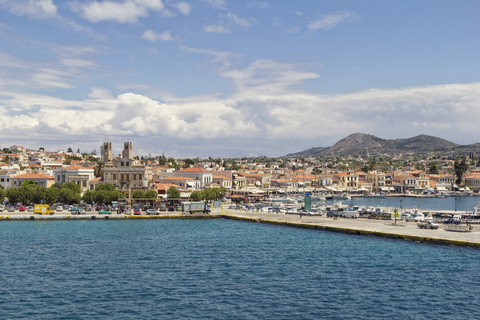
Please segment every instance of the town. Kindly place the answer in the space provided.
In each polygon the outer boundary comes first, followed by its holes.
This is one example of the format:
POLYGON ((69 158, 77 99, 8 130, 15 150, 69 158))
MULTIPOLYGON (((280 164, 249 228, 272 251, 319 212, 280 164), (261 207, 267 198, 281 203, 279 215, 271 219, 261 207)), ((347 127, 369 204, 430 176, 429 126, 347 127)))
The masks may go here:
POLYGON ((83 201, 89 203, 96 202, 109 203, 120 200, 129 205, 136 199, 150 199, 155 201, 166 198, 203 200, 208 199, 228 198, 235 202, 255 202, 272 195, 315 193, 343 199, 353 196, 380 197, 389 195, 418 196, 467 196, 478 192, 480 185, 480 169, 473 155, 458 157, 433 153, 421 156, 410 154, 334 157, 274 158, 260 157, 254 158, 176 159, 159 156, 134 156, 133 142, 125 142, 122 153, 114 156, 111 142, 103 142, 99 154, 95 151, 88 153, 74 152, 71 147, 66 150, 48 151, 43 148, 31 149, 16 145, 1 149, 0 160, 0 183, 3 195, 10 199, 19 199, 17 189, 27 182, 47 189, 39 196, 41 201, 70 203, 83 201), (75 184, 80 192, 80 197, 61 191, 61 187, 66 183, 75 184), (106 185, 110 186, 110 196, 96 197, 92 194, 106 185), (221 191, 209 196, 209 189, 216 188, 221 191))

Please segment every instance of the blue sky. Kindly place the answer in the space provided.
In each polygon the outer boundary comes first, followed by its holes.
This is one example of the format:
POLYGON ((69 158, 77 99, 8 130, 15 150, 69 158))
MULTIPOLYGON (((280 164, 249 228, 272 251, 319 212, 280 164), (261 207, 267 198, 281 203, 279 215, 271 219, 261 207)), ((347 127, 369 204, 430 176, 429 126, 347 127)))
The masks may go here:
POLYGON ((411 137, 420 134, 434 135, 462 144, 479 142, 478 121, 480 114, 480 1, 343 1, 121 0, 116 1, 0 0, 0 121, 1 147, 18 144, 31 148, 98 150, 103 141, 112 141, 115 152, 120 152, 124 141, 133 141, 135 154, 162 154, 177 157, 230 157, 259 155, 278 156, 312 147, 327 146, 352 133, 361 132, 388 139, 411 137))

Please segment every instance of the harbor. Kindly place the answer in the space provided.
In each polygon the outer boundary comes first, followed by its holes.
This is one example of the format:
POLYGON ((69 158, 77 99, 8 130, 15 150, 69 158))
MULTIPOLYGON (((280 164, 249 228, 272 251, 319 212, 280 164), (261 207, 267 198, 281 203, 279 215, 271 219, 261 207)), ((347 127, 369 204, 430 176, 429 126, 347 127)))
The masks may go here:
POLYGON ((480 226, 475 226, 468 232, 454 232, 448 231, 449 225, 440 224, 440 229, 434 230, 417 228, 417 222, 411 221, 407 222, 402 220, 382 220, 362 218, 354 219, 320 216, 301 216, 297 214, 285 214, 259 211, 255 210, 234 210, 223 208, 216 208, 209 214, 184 214, 180 212, 163 212, 157 215, 125 215, 115 214, 105 215, 94 213, 79 215, 66 214, 40 215, 18 212, 11 214, 0 215, 0 222, 15 221, 26 221, 81 220, 117 220, 158 219, 223 219, 238 220, 309 229, 342 233, 354 235, 369 236, 445 245, 450 245, 480 248, 480 226))

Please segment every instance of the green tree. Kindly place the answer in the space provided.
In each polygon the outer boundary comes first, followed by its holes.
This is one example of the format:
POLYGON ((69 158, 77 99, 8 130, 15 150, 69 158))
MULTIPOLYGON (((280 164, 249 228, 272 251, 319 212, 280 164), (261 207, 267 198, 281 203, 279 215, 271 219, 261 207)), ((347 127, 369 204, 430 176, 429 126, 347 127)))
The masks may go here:
POLYGON ((33 185, 37 185, 36 184, 34 180, 26 180, 24 181, 23 181, 21 186, 33 185))
POLYGON ((431 174, 438 174, 439 172, 437 166, 434 164, 430 164, 428 169, 428 173, 431 174))
POLYGON ((3 202, 5 198, 6 192, 3 188, 4 187, 0 188, 0 202, 3 202))
POLYGON ((232 170, 237 171, 242 169, 243 167, 239 165, 233 164, 229 166, 229 170, 232 170))
POLYGON ((190 166, 195 164, 195 161, 192 159, 185 159, 184 163, 185 161, 185 163, 183 167, 184 168, 189 168, 190 166))
POLYGON ((194 200, 195 201, 200 201, 205 199, 203 191, 193 191, 190 196, 190 198, 194 200))
POLYGON ((96 178, 97 177, 101 177, 103 176, 104 168, 104 163, 102 161, 98 161, 96 166, 94 170, 96 178))
POLYGON ((103 183, 105 184, 100 184, 96 185, 95 190, 96 191, 113 191, 115 190, 115 186, 111 183, 103 183))
POLYGON ((180 198, 181 195, 179 190, 174 186, 171 186, 167 191, 167 197, 170 198, 180 198))
POLYGON ((81 187, 77 184, 73 182, 65 182, 61 187, 61 189, 70 189, 73 193, 77 194, 76 193, 80 194, 81 192, 81 187))
POLYGON ((167 159, 163 153, 162 152, 162 156, 159 157, 158 161, 160 165, 165 165, 167 161, 167 159))
POLYGON ((145 192, 144 192, 141 190, 135 190, 132 195, 132 198, 140 199, 144 199, 145 197, 145 192))
POLYGON ((17 188, 13 187, 6 190, 6 197, 7 197, 9 202, 11 203, 15 203, 20 202, 22 197, 19 188, 17 188))
POLYGON ((67 150, 68 153, 72 153, 73 152, 71 147, 70 146, 67 150))
POLYGON ((456 181, 455 181, 458 186, 460 186, 462 182, 462 178, 464 174, 465 173, 466 173, 468 169, 468 165, 466 162, 466 158, 464 155, 460 161, 456 160, 454 164, 454 166, 455 176, 457 177, 456 181))
POLYGON ((147 190, 145 193, 145 198, 152 199, 156 199, 158 196, 158 192, 154 190, 147 190))

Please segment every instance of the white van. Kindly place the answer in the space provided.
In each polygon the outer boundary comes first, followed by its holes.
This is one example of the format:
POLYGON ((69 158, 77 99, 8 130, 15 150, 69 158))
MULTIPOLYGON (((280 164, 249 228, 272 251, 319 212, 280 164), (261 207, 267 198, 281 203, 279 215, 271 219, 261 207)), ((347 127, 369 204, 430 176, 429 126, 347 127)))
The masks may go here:
POLYGON ((351 211, 345 211, 342 213, 342 217, 346 218, 350 218, 355 219, 359 217, 359 212, 357 211, 353 211, 353 210, 351 211))

